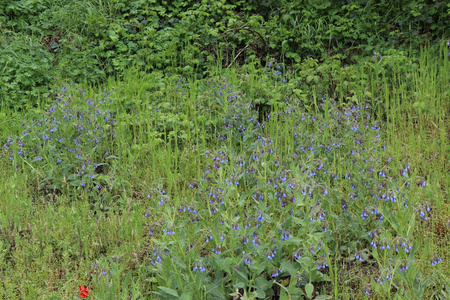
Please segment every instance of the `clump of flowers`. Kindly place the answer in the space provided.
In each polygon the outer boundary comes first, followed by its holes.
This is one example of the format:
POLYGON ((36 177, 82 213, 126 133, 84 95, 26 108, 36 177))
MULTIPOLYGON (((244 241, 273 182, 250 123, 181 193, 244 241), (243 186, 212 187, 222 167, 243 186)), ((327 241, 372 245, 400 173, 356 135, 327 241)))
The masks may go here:
MULTIPOLYGON (((287 267, 283 273, 284 266, 292 266, 299 269, 299 280, 303 284, 323 281, 329 261, 330 252, 339 236, 347 236, 342 242, 358 262, 371 262, 376 253, 388 258, 396 255, 403 260, 397 267, 401 271, 408 270, 410 262, 403 259, 412 248, 412 242, 402 237, 392 238, 391 225, 399 215, 415 214, 408 204, 427 214, 431 208, 428 202, 418 206, 412 200, 406 201, 410 184, 409 165, 404 163, 399 174, 395 161, 383 153, 382 132, 378 122, 372 120, 367 106, 352 104, 342 107, 329 99, 323 98, 316 113, 303 109, 301 104, 292 98, 273 106, 266 117, 255 114, 254 107, 238 89, 215 82, 215 86, 224 105, 223 117, 215 131, 218 147, 207 149, 202 157, 203 171, 184 186, 193 199, 189 203, 173 201, 176 221, 161 234, 162 227, 158 224, 150 223, 151 242, 169 244, 170 238, 186 235, 191 228, 195 227, 190 246, 185 251, 190 253, 189 266, 197 278, 209 277, 212 268, 221 268, 226 276, 230 276, 229 266, 235 264, 240 272, 250 274, 258 266, 264 266, 257 272, 268 280, 293 276, 287 267), (340 226, 336 226, 335 218, 339 218, 340 226)), ((394 266, 387 263, 372 291, 377 292, 385 281, 396 280, 394 266)), ((164 201, 154 206, 156 213, 163 213, 171 206, 164 201)), ((363 292, 369 296, 372 292, 368 287, 363 292)), ((432 264, 437 264, 440 260, 434 257, 432 264)))
POLYGON ((431 260, 431 266, 435 266, 441 263, 442 263, 443 260, 442 259, 439 255, 434 255, 432 259, 431 260))
POLYGON ((87 97, 83 91, 79 92, 70 91, 65 86, 61 92, 56 93, 56 99, 40 117, 22 123, 22 130, 21 135, 9 138, 3 146, 8 152, 11 160, 16 169, 29 167, 40 180, 40 190, 64 191, 83 190, 98 193, 108 186, 107 172, 109 167, 108 163, 111 158, 115 158, 114 154, 114 118, 115 114, 112 108, 113 101, 110 95, 105 93, 96 99, 87 97))

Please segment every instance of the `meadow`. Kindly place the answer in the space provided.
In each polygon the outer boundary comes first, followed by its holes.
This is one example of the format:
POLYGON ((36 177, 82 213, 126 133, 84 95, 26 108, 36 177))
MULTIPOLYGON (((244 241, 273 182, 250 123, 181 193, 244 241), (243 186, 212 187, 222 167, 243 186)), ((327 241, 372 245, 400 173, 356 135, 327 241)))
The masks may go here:
POLYGON ((306 60, 295 69, 273 59, 262 65, 258 62, 227 68, 215 65, 204 79, 144 72, 138 68, 128 68, 123 74, 96 85, 57 82, 48 96, 40 99, 36 107, 20 110, 2 105, 0 128, 2 147, 0 159, 0 296, 9 299, 78 299, 79 285, 86 286, 92 299, 448 299, 450 295, 449 260, 450 237, 449 182, 449 47, 446 40, 436 45, 422 48, 414 58, 407 52, 393 50, 363 58, 349 66, 334 58, 319 63, 315 59, 306 60))

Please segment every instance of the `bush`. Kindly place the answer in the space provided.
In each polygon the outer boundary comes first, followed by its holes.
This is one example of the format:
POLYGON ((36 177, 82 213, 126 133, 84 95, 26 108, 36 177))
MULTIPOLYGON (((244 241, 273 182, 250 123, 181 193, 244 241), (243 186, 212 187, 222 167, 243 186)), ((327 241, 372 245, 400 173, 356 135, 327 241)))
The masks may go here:
POLYGON ((62 0, 57 3, 41 0, 29 7, 24 1, 0 5, 4 12, 0 20, 9 31, 20 36, 32 35, 32 47, 21 37, 11 44, 9 52, 15 52, 20 61, 11 62, 5 57, 0 65, 10 74, 3 79, 9 87, 4 93, 8 99, 18 99, 8 91, 25 77, 25 84, 17 86, 26 94, 35 97, 43 90, 52 74, 44 69, 53 64, 59 75, 77 82, 86 81, 91 83, 103 80, 105 75, 121 75, 131 64, 151 72, 157 70, 170 75, 176 74, 187 75, 194 72, 197 77, 204 77, 211 64, 225 67, 259 61, 265 66, 267 57, 283 58, 287 64, 298 63, 309 58, 321 60, 337 55, 347 63, 351 63, 348 57, 354 54, 370 55, 374 52, 383 52, 391 47, 406 48, 417 48, 421 43, 447 35, 445 23, 448 17, 448 10, 443 1, 435 1, 431 6, 426 0, 416 0, 402 6, 393 4, 389 1, 352 1, 348 0, 332 1, 224 1, 155 0, 150 3, 143 1, 117 0, 105 3, 100 1, 72 1, 62 0), (37 57, 38 68, 32 63, 24 57, 37 57), (27 64, 35 67, 30 71, 27 64))
POLYGON ((0 74, 0 97, 5 106, 15 109, 21 109, 27 104, 35 104, 37 98, 41 95, 45 97, 49 95, 49 85, 54 80, 55 72, 52 62, 52 56, 35 38, 21 35, 14 35, 16 36, 3 37, 3 40, 0 44, 0 68, 2 71, 0 74))

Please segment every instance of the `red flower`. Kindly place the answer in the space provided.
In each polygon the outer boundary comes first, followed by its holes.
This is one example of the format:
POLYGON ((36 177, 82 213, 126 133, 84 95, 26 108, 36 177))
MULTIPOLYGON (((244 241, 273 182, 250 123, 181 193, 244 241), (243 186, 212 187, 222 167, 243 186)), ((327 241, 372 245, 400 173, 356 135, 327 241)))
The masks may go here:
POLYGON ((89 291, 88 287, 80 285, 79 284, 80 293, 80 297, 84 297, 83 298, 88 296, 89 292, 89 291))

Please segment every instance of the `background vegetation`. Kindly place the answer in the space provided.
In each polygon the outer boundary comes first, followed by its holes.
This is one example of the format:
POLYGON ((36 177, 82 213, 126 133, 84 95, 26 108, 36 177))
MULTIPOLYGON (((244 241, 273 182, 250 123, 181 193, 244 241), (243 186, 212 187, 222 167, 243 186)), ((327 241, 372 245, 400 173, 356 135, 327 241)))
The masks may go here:
POLYGON ((26 0, 0 3, 0 145, 0 283, 0 296, 25 300, 71 298, 78 294, 78 285, 86 285, 93 299, 449 299, 449 224, 449 60, 448 21, 450 5, 445 1, 189 1, 68 1, 26 0))
POLYGON ((158 71, 167 74, 189 74, 201 78, 206 77, 211 66, 227 67, 255 61, 265 65, 268 56, 287 62, 289 68, 297 68, 302 60, 314 58, 322 61, 328 57, 333 57, 345 63, 355 62, 359 56, 368 56, 394 48, 417 50, 418 45, 448 36, 448 21, 449 7, 447 1, 428 1, 422 0, 402 2, 382 1, 224 1, 166 1, 158 0, 146 1, 110 0, 106 1, 23 0, 19 1, 5 1, 0 4, 0 52, 1 84, 0 97, 6 105, 19 109, 28 104, 34 105, 38 97, 49 90, 49 85, 59 78, 76 82, 101 83, 109 76, 119 75, 132 65, 148 72, 158 71))

